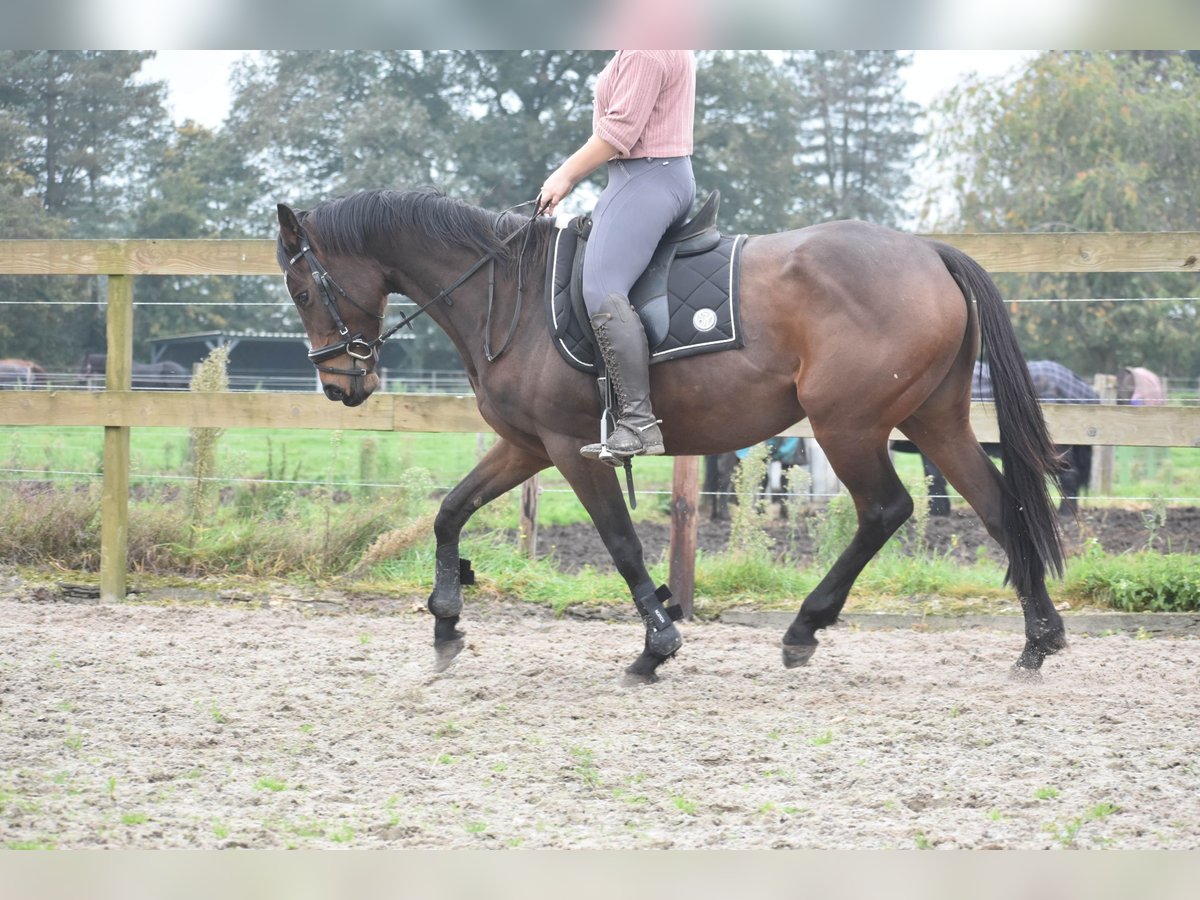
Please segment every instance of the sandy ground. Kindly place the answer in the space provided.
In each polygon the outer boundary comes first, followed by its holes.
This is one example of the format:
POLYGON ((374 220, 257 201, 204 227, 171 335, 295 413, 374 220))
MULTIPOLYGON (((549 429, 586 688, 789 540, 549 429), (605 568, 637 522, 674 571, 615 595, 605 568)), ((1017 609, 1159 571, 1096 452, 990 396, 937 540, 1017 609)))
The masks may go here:
POLYGON ((431 621, 424 612, 307 614, 293 607, 249 608, 246 604, 84 605, 0 599, 0 846, 78 848, 254 847, 797 848, 1200 848, 1200 737, 1196 697, 1200 639, 1074 636, 1070 651, 1047 661, 1040 684, 1019 683, 1007 676, 1022 639, 999 631, 859 631, 844 625, 828 633, 810 668, 788 671, 780 666, 777 630, 718 624, 686 624, 684 648, 655 687, 623 688, 618 675, 641 643, 636 622, 552 618, 541 610, 467 600, 468 648, 448 673, 432 674, 431 621))

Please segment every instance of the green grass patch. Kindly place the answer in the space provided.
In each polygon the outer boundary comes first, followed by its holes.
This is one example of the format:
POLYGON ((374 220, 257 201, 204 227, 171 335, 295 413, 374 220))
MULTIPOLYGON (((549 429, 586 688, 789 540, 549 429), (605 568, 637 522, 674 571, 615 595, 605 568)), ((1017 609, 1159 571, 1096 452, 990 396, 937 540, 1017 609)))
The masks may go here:
POLYGON ((1188 554, 1165 554, 1143 551, 1112 556, 1090 553, 1072 561, 1068 569, 1065 586, 1068 592, 1100 605, 1131 612, 1187 612, 1200 610, 1200 557, 1188 554))

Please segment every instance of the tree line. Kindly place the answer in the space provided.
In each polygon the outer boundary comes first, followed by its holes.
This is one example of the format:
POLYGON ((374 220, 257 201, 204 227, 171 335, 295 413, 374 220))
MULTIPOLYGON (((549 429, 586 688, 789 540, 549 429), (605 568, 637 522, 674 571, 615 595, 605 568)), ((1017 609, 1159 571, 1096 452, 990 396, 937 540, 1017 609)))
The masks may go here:
MULTIPOLYGON (((267 51, 248 58, 233 75, 233 108, 218 129, 170 121, 164 85, 139 75, 151 51, 0 51, 0 235, 6 238, 271 238, 276 201, 301 206, 363 188, 434 186, 477 205, 499 210, 533 198, 546 174, 590 134, 592 86, 609 53, 588 51, 267 51)), ((699 193, 720 189, 724 230, 762 234, 850 216, 893 226, 949 231, 1112 230, 1197 230, 1200 164, 1200 76, 1195 52, 1043 53, 1010 80, 974 79, 948 88, 935 109, 923 110, 903 96, 908 54, 897 51, 706 52, 699 54, 695 165, 699 193), (912 174, 922 152, 941 172, 934 186, 915 185, 912 174)), ((1177 377, 1200 374, 1195 299, 1147 303, 1024 303, 1016 314, 1027 356, 1056 359, 1083 373, 1137 363, 1177 377)), ((299 330, 277 279, 156 276, 136 279, 135 356, 145 358, 152 338, 205 330, 299 330)), ((96 277, 1 277, 0 282, 0 356, 28 356, 31 335, 56 335, 37 347, 46 365, 62 369, 104 344, 103 289, 96 277)), ((1194 297, 1198 292, 1190 275, 1005 276, 1010 297, 1194 297)), ((405 343, 412 368, 456 368, 455 352, 431 324, 421 319, 418 340, 405 343)), ((579 213, 602 186, 599 174, 572 195, 579 213)))

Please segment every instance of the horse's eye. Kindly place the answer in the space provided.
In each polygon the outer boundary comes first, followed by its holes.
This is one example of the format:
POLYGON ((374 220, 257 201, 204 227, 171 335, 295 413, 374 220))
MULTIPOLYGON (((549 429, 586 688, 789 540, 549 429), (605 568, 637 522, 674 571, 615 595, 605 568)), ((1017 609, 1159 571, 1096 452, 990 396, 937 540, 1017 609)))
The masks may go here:
POLYGON ((308 291, 302 291, 292 297, 292 299, 297 307, 302 308, 308 304, 309 300, 309 295, 308 291))

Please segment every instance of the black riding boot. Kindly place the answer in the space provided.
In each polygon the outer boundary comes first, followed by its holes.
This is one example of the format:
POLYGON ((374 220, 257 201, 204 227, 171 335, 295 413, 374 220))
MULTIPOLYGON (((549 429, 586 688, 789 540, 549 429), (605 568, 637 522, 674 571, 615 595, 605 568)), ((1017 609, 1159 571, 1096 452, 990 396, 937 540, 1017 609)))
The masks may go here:
MULTIPOLYGON (((649 390, 649 353, 646 335, 640 319, 624 295, 614 293, 605 298, 590 320, 617 403, 617 425, 607 440, 607 450, 615 457, 626 458, 638 455, 660 455, 664 453, 663 439, 650 403, 649 390)), ((595 459, 600 457, 603 444, 590 444, 581 449, 582 456, 595 459)))

